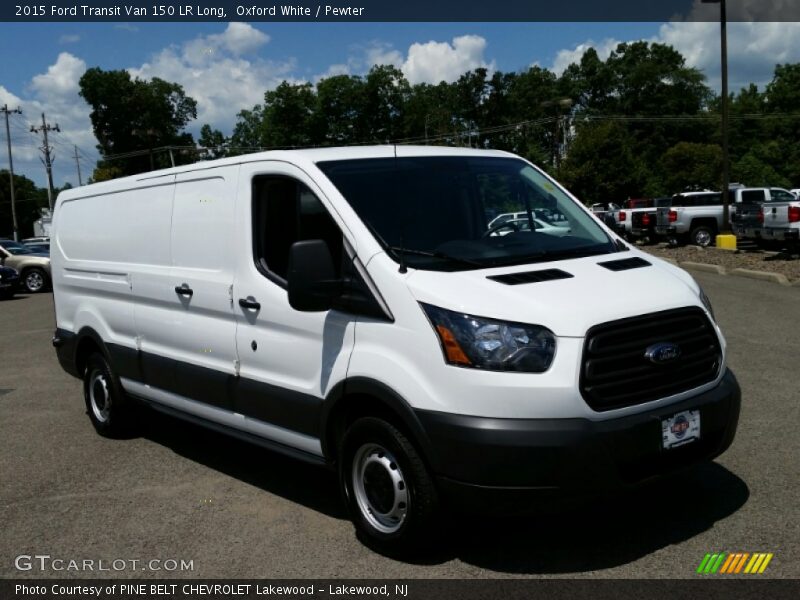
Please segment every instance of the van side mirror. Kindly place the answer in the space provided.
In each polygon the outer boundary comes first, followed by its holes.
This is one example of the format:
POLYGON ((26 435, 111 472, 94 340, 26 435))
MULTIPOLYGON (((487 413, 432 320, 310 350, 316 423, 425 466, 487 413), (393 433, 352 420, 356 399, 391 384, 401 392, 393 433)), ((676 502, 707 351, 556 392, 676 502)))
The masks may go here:
POLYGON ((288 298, 290 306, 296 310, 306 312, 319 312, 331 309, 335 301, 342 293, 343 283, 341 279, 337 279, 330 250, 325 241, 321 240, 306 240, 296 242, 291 246, 289 255, 287 276, 288 298))

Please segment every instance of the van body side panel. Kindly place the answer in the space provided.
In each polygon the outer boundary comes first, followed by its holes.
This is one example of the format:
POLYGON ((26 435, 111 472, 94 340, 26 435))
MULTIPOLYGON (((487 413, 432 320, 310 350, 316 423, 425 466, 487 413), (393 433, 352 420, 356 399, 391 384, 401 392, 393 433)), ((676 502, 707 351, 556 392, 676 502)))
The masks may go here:
POLYGON ((160 357, 152 357, 148 361, 153 370, 158 370, 163 378, 171 377, 171 385, 158 387, 192 399, 231 409, 236 360, 235 331, 236 325, 233 311, 231 291, 233 283, 236 250, 235 218, 236 184, 238 165, 211 170, 177 175, 172 208, 171 259, 167 295, 168 324, 172 334, 160 357))
POLYGON ((170 211, 172 188, 170 181, 160 185, 149 185, 141 189, 126 189, 110 190, 106 193, 61 199, 56 212, 52 250, 54 269, 54 292, 59 327, 77 334, 86 328, 96 332, 105 344, 128 349, 136 349, 138 332, 133 285, 135 279, 153 265, 168 259, 169 247, 169 219, 161 221, 164 211, 170 211), (153 220, 143 219, 141 215, 149 215, 153 220))
POLYGON ((234 310, 237 321, 236 337, 240 368, 235 405, 236 412, 317 436, 322 400, 335 385, 346 377, 349 358, 354 343, 355 317, 337 311, 319 312, 300 312, 290 308, 286 289, 262 273, 256 266, 253 248, 253 178, 270 175, 293 178, 306 185, 318 198, 336 221, 337 217, 315 182, 300 169, 284 162, 271 161, 242 165, 239 178, 237 213, 237 271, 234 286, 234 310), (239 300, 248 298, 261 304, 258 310, 245 308, 239 305, 239 300))

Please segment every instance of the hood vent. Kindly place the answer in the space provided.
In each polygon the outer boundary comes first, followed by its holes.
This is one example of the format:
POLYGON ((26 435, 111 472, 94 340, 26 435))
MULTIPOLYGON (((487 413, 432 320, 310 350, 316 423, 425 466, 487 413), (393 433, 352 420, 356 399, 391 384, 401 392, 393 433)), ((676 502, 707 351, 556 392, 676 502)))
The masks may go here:
POLYGON ((651 263, 638 257, 624 259, 604 262, 597 263, 598 265, 615 272, 650 266, 651 266, 651 263))
POLYGON ((573 275, 558 269, 545 269, 536 271, 512 273, 494 276, 489 276, 486 278, 508 285, 516 285, 549 281, 575 277, 573 275))

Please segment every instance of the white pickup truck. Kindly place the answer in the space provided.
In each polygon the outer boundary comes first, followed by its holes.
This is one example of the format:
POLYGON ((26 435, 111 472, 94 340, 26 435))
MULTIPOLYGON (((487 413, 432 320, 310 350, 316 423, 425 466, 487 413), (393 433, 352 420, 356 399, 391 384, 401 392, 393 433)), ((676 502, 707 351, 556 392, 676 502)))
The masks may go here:
MULTIPOLYGON (((712 244, 717 233, 722 230, 722 196, 718 191, 683 192, 673 197, 671 208, 658 208, 656 233, 675 242, 685 241, 700 246, 707 246, 712 244)), ((729 224, 742 237, 757 237, 754 230, 761 226, 758 222, 748 222, 747 217, 747 209, 755 204, 757 213, 759 204, 765 203, 769 206, 779 206, 787 204, 779 200, 792 198, 792 194, 781 188, 757 188, 740 187, 729 190, 729 224)))
POLYGON ((762 231, 762 237, 767 240, 785 241, 796 247, 800 244, 800 200, 780 202, 770 202, 762 205, 763 224, 762 231))

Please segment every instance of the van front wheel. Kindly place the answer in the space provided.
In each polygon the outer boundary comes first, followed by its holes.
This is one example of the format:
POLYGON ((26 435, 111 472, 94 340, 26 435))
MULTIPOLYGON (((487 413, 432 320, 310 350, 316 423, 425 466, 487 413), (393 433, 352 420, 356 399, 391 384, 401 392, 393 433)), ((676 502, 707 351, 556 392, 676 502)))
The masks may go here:
POLYGON ((91 355, 87 361, 84 377, 84 393, 87 413, 96 431, 106 437, 117 437, 127 432, 130 425, 130 416, 126 399, 106 359, 99 352, 91 355))
POLYGON ((391 424, 379 418, 367 417, 354 421, 343 438, 340 466, 340 480, 345 500, 358 535, 366 545, 384 553, 395 554, 417 549, 430 533, 438 507, 438 498, 433 481, 421 457, 406 436, 391 424))

